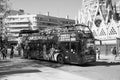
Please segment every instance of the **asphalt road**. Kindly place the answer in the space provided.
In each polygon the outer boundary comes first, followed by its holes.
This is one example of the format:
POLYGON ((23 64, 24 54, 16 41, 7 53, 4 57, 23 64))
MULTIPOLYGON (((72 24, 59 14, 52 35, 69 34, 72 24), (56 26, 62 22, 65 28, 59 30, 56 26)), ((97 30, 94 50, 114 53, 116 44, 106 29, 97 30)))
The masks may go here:
POLYGON ((120 80, 120 63, 118 62, 107 62, 105 59, 97 62, 93 64, 81 65, 77 65, 63 64, 59 64, 55 62, 51 62, 36 60, 31 60, 21 59, 17 57, 18 58, 4 60, 0 60, 0 80, 34 80, 32 79, 41 80, 120 80))

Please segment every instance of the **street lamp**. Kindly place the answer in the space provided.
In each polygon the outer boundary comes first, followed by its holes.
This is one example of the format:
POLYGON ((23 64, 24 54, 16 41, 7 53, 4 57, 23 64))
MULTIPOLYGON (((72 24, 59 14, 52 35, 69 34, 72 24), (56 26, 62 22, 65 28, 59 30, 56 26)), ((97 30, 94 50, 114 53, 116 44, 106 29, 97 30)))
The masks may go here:
POLYGON ((108 34, 109 36, 108 31, 108 25, 106 29, 107 29, 107 41, 108 39, 108 34))
POLYGON ((120 26, 117 26, 118 30, 118 37, 120 37, 119 30, 119 28, 120 26))

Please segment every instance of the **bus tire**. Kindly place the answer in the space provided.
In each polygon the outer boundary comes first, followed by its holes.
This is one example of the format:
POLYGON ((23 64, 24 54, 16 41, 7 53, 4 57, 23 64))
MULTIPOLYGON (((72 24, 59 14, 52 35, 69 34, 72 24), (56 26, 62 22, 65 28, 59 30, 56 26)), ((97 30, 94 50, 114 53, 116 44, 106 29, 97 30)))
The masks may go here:
POLYGON ((62 55, 58 55, 57 58, 57 63, 58 61, 61 65, 62 64, 64 63, 64 59, 62 55))

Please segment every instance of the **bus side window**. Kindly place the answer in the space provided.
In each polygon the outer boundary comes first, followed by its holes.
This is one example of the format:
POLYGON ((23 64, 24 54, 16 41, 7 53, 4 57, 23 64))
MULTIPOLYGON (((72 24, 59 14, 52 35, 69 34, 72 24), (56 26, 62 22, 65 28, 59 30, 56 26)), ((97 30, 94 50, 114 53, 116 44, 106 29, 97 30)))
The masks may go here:
POLYGON ((78 52, 81 52, 82 48, 81 50, 82 46, 81 42, 79 42, 78 45, 78 52))
POLYGON ((75 52, 76 51, 76 47, 75 43, 71 43, 71 50, 72 48, 75 52))
POLYGON ((63 46, 65 44, 65 49, 69 50, 69 43, 64 43, 63 42, 63 46))

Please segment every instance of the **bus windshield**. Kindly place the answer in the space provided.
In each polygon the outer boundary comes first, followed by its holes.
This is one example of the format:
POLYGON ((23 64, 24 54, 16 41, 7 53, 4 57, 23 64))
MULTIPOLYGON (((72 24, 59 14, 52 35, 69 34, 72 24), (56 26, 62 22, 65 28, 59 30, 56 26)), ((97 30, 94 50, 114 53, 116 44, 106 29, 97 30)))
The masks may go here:
POLYGON ((78 31, 82 31, 84 34, 86 38, 93 38, 93 36, 92 32, 88 26, 82 25, 77 25, 76 28, 78 31))

